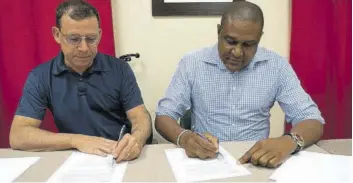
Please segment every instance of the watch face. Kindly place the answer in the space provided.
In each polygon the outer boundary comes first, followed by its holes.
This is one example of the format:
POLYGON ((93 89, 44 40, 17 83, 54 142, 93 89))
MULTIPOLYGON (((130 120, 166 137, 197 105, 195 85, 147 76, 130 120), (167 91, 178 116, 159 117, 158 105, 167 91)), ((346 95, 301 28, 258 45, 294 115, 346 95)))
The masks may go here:
POLYGON ((299 135, 295 133, 293 133, 293 135, 295 139, 295 140, 299 146, 303 147, 304 146, 304 142, 303 138, 299 135))

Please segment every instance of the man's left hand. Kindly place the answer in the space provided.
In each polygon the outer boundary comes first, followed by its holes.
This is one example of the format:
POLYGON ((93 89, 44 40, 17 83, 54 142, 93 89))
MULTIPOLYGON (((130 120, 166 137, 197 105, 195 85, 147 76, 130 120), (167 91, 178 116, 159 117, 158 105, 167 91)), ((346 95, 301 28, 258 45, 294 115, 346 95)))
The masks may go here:
POLYGON ((297 145, 291 138, 290 136, 286 135, 281 137, 268 139, 259 141, 239 159, 240 163, 242 164, 250 162, 251 163, 256 166, 258 165, 261 166, 265 167, 274 168, 281 164, 295 149, 297 145))
POLYGON ((125 134, 122 139, 118 142, 115 148, 113 149, 112 154, 116 160, 117 164, 118 163, 122 161, 128 161, 138 158, 142 150, 143 146, 135 137, 129 134, 125 134))

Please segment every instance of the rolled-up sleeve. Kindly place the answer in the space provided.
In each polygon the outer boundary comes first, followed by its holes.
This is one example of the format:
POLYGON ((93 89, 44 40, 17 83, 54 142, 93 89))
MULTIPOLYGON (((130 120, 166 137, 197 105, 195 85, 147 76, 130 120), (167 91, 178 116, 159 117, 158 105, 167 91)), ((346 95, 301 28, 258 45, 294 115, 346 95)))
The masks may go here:
POLYGON ((306 93, 302 87, 298 78, 290 64, 286 61, 284 61, 282 66, 279 70, 279 76, 278 80, 279 84, 278 93, 277 91, 276 99, 281 107, 285 113, 285 117, 287 122, 293 125, 304 120, 312 119, 317 120, 324 124, 325 122, 317 106, 310 96, 306 93))
POLYGON ((48 106, 48 100, 47 96, 48 96, 46 92, 44 83, 42 80, 45 78, 42 78, 37 75, 32 71, 28 76, 23 91, 18 107, 15 114, 18 115, 32 118, 40 120, 43 120, 46 110, 48 106))
POLYGON ((183 115, 185 114, 186 110, 191 107, 191 98, 192 78, 191 73, 192 69, 188 68, 186 59, 182 59, 179 63, 176 71, 173 76, 168 88, 165 94, 165 97, 160 100, 157 107, 156 115, 160 116, 161 115, 165 115, 177 120, 183 115))

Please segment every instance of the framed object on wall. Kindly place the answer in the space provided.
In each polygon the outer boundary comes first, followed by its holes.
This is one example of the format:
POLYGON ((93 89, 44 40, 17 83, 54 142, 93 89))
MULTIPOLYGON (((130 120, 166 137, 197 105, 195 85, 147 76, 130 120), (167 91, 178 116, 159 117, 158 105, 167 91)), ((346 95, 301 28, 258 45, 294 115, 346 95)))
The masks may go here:
POLYGON ((152 15, 155 16, 211 16, 222 15, 223 11, 233 2, 238 1, 244 1, 242 0, 152 0, 152 15))

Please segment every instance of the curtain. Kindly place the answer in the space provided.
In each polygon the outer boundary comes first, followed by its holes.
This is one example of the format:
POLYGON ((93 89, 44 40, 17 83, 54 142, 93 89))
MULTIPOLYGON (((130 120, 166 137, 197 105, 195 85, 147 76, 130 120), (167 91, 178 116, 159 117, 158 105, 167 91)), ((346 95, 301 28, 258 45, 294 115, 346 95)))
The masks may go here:
MULTIPOLYGON (((12 0, 10 1, 0 1, 0 69, 1 67, 0 77, 0 147, 9 147, 9 132, 14 113, 17 107, 25 81, 29 72, 38 65, 49 60, 58 54, 60 49, 54 40, 51 33, 51 29, 55 24, 55 9, 62 0, 12 0)), ((88 0, 88 2, 98 9, 101 17, 101 25, 103 32, 102 40, 99 47, 99 51, 112 55, 114 55, 114 44, 113 33, 112 16, 110 0, 88 0)), ((42 124, 42 128, 55 132, 57 131, 50 112, 47 112, 46 117, 42 124)))
POLYGON ((324 129, 323 139, 352 138, 352 79, 351 75, 352 71, 352 61, 351 57, 352 45, 352 18, 351 16, 352 0, 292 0, 292 22, 290 52, 290 61, 293 67, 302 83, 303 87, 318 105, 326 122, 324 129))

